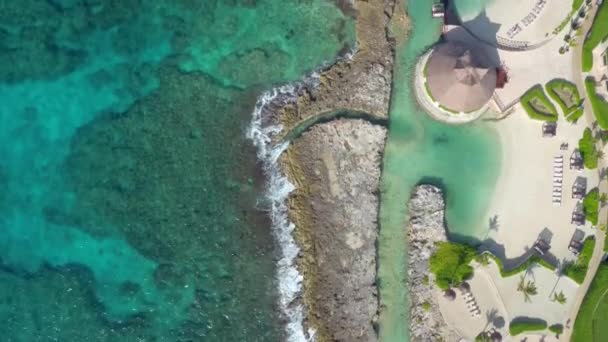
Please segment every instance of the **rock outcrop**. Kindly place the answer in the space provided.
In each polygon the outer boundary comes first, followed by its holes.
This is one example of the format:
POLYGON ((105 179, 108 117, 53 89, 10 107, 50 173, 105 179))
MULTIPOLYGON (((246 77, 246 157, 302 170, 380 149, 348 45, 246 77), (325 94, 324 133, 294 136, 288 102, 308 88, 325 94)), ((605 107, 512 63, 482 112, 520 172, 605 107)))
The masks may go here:
MULTIPOLYGON (((296 187, 289 200, 289 219, 297 226, 294 233, 301 250, 297 267, 304 277, 302 299, 306 309, 306 327, 316 330, 315 341, 377 341, 376 323, 378 310, 376 279, 376 241, 378 229, 378 189, 386 132, 386 128, 363 120, 350 120, 340 119, 312 126, 306 133, 293 140, 281 159, 282 168, 296 187)), ((337 110, 349 110, 369 113, 374 118, 388 119, 394 56, 394 42, 389 37, 389 29, 396 0, 367 0, 337 1, 346 13, 355 13, 356 21, 357 49, 351 57, 342 59, 320 72, 318 78, 303 84, 297 89, 295 98, 281 102, 281 108, 273 108, 271 121, 280 122, 285 134, 301 122, 321 114, 337 110)))
POLYGON ((377 341, 375 326, 378 306, 376 281, 376 251, 375 244, 377 236, 378 194, 382 153, 387 129, 362 120, 341 119, 313 126, 290 146, 286 155, 292 162, 288 163, 290 168, 299 167, 292 175, 306 175, 294 178, 297 189, 290 199, 291 215, 297 227, 296 236, 302 250, 299 266, 304 275, 305 303, 308 310, 308 325, 317 330, 317 340, 344 341, 377 341))
POLYGON ((419 185, 413 192, 409 203, 408 252, 408 285, 410 296, 410 341, 456 341, 461 340, 445 323, 440 313, 436 297, 439 291, 433 283, 429 267, 429 260, 435 249, 435 243, 441 241, 448 241, 444 221, 444 215, 445 205, 442 192, 439 188, 431 185, 419 185))

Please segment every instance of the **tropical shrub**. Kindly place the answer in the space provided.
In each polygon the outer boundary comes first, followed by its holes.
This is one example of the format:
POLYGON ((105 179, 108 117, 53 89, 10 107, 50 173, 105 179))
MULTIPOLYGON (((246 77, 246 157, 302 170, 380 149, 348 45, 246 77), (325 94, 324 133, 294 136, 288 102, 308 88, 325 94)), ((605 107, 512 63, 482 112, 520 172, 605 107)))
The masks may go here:
POLYGON ((465 280, 470 278, 473 274, 473 269, 469 264, 475 257, 476 253, 474 249, 468 245, 451 242, 438 242, 436 252, 430 257, 430 270, 435 277, 435 283, 440 289, 445 290, 451 287, 460 285, 465 280))

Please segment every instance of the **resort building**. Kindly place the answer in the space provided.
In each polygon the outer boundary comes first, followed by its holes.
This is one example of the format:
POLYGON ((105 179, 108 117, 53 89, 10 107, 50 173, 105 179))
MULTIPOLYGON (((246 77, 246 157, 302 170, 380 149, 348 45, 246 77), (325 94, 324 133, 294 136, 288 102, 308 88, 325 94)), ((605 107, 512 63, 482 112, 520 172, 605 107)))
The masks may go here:
POLYGON ((482 118, 489 119, 483 125, 491 126, 501 145, 499 173, 493 195, 489 195, 482 229, 487 229, 476 252, 487 253, 471 263, 474 271, 465 289, 460 288, 447 295, 438 291, 436 296, 444 320, 468 341, 497 332, 509 340, 548 341, 565 341, 569 339, 549 336, 547 327, 556 324, 571 330, 572 318, 578 308, 576 302, 584 296, 586 288, 582 285, 586 272, 575 272, 594 249, 595 241, 603 241, 597 216, 601 206, 594 210, 591 205, 604 190, 599 186, 601 163, 593 166, 594 156, 601 159, 608 149, 599 150, 590 133, 594 130, 588 100, 584 100, 585 80, 593 76, 597 96, 608 100, 608 40, 601 42, 593 53, 593 69, 583 74, 575 50, 580 48, 585 35, 577 34, 577 27, 587 30, 591 3, 546 0, 488 1, 446 0, 440 41, 418 60, 415 76, 415 93, 420 106, 432 117, 445 123, 462 124, 482 118), (547 325, 538 332, 513 333, 510 326, 533 317, 547 325), (502 318, 490 324, 479 312, 502 318), (585 136, 593 140, 585 145, 585 136))

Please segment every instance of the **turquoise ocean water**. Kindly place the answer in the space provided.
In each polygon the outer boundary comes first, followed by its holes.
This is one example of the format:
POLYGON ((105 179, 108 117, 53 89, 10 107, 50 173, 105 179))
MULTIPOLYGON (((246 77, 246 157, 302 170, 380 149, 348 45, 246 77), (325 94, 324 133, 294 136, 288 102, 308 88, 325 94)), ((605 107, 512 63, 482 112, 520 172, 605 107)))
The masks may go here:
POLYGON ((277 309, 276 261, 280 258, 265 210, 265 181, 246 133, 257 97, 273 85, 295 80, 354 44, 354 24, 331 1, 215 0, 0 0, 0 210, 0 334, 2 341, 269 341, 282 339, 285 320, 277 309))
POLYGON ((483 219, 489 198, 493 193, 500 165, 500 146, 493 129, 488 124, 477 123, 460 126, 447 125, 434 121, 418 107, 413 90, 413 72, 418 58, 439 40, 441 21, 431 17, 432 0, 405 0, 404 4, 411 21, 411 32, 406 41, 397 51, 390 112, 390 125, 383 163, 381 202, 380 211, 379 264, 380 301, 384 309, 380 316, 380 336, 382 341, 408 341, 407 323, 408 312, 406 278, 407 274, 407 256, 405 228, 408 219, 406 204, 414 186, 420 183, 430 183, 440 186, 444 191, 446 203, 446 222, 452 238, 469 239, 481 238, 487 227, 483 219))

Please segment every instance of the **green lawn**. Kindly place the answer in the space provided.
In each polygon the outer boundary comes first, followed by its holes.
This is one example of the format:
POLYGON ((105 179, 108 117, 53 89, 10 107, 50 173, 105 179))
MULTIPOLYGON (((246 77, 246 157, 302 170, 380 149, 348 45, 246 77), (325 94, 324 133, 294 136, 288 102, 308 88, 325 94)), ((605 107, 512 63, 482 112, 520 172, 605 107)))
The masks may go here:
POLYGON ((563 273, 565 276, 569 277, 579 284, 583 283, 587 271, 589 262, 592 256, 595 245, 595 238, 589 236, 584 242, 583 247, 575 263, 571 264, 564 268, 563 273))
POLYGON ((593 77, 588 77, 585 81, 585 86, 587 94, 588 99, 591 103, 594 114, 599 125, 603 129, 608 129, 608 102, 607 102, 595 92, 595 81, 593 77))
POLYGON ((608 264, 602 263, 599 268, 581 306, 574 325, 573 333, 571 339, 572 342, 605 342, 608 335, 608 324, 605 323, 608 319, 608 264))
POLYGON ((585 128, 583 136, 579 141, 578 146, 584 160, 584 166, 589 169, 596 169, 598 164, 598 158, 595 141, 593 137, 592 132, 590 128, 585 128))
POLYGON ((575 84, 562 79, 554 79, 546 84, 545 88, 550 97, 559 105, 567 120, 571 122, 575 122, 582 116, 583 112, 582 108, 580 107, 581 103, 580 95, 575 84))
POLYGON ((586 72, 590 71, 593 65, 593 59, 592 52, 594 48, 608 37, 608 6, 605 0, 598 10, 588 37, 583 44, 582 69, 586 72))
POLYGON ((536 85, 530 89, 521 97, 520 102, 530 117, 537 120, 557 122, 557 111, 556 109, 547 97, 541 85, 536 85))
POLYGON ((572 9, 573 12, 579 9, 581 6, 584 0, 573 0, 572 9))

